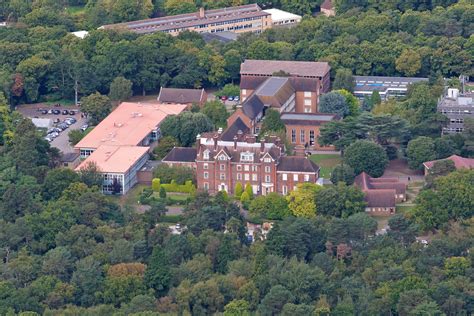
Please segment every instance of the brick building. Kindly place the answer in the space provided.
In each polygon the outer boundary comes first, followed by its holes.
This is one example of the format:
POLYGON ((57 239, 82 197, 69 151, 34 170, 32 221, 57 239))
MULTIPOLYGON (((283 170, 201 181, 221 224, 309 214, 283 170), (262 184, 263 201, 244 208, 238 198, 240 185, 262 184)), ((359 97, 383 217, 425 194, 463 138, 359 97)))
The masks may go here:
POLYGON ((202 8, 196 12, 135 21, 106 25, 100 27, 99 29, 112 29, 125 30, 141 34, 160 32, 168 33, 175 36, 184 31, 193 31, 199 33, 214 33, 227 32, 242 33, 249 32, 260 33, 272 27, 272 14, 264 11, 256 4, 249 4, 240 6, 209 10, 202 8))
POLYGON ((161 87, 159 94, 157 99, 159 103, 166 104, 183 104, 190 108, 194 103, 202 107, 207 100, 207 94, 204 89, 193 89, 171 88, 167 88, 161 87))
POLYGON ((330 90, 329 63, 323 62, 279 61, 257 60, 245 60, 241 67, 241 74, 240 95, 242 103, 228 119, 228 126, 232 127, 239 118, 238 125, 245 124, 250 133, 258 134, 267 109, 272 108, 279 112, 287 130, 287 140, 294 145, 302 145, 310 149, 324 149, 333 150, 332 146, 321 148, 316 141, 319 134, 320 126, 327 122, 338 119, 337 115, 318 112, 318 104, 320 95, 330 90))
MULTIPOLYGON (((260 194, 265 195, 271 192, 277 192, 281 194, 286 194, 295 188, 297 183, 306 182, 316 183, 319 176, 319 167, 303 155, 299 156, 286 156, 284 152, 284 146, 278 138, 272 137, 265 141, 257 142, 255 136, 249 135, 239 131, 233 137, 233 141, 225 140, 225 133, 220 132, 208 133, 198 136, 195 156, 191 157, 192 152, 188 152, 187 157, 183 159, 184 154, 188 149, 175 147, 168 156, 181 157, 183 161, 190 161, 194 157, 196 170, 198 188, 207 190, 211 195, 223 190, 233 195, 236 186, 239 182, 244 186, 248 183, 252 186, 254 194, 260 194)), ((166 158, 162 161, 171 165, 175 163, 166 158)))
POLYGON ((372 178, 367 173, 363 172, 355 178, 354 184, 364 192, 365 196, 365 201, 367 202, 366 211, 367 212, 373 215, 389 215, 395 213, 397 203, 405 202, 406 198, 406 185, 395 178, 372 178))

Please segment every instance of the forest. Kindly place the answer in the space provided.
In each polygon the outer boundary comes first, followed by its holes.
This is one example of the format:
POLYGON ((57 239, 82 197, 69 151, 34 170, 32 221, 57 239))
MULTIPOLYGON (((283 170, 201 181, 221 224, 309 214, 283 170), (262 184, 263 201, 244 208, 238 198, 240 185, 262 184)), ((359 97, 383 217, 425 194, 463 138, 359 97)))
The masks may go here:
MULTIPOLYGON (((176 37, 159 33, 143 35, 96 30, 102 24, 192 11, 199 7, 213 8, 246 3, 242 1, 209 1, 9 0, 0 2, 0 19, 14 23, 10 27, 0 27, 0 258, 0 315, 138 315, 391 315, 471 315, 474 311, 474 170, 453 171, 453 165, 441 165, 426 177, 426 182, 411 211, 392 216, 386 234, 377 234, 377 220, 365 213, 362 192, 351 185, 356 171, 379 175, 397 152, 406 157, 411 169, 420 169, 424 161, 448 157, 452 154, 474 157, 474 121, 466 120, 464 133, 439 137, 445 119, 436 112, 436 101, 443 89, 440 79, 473 74, 474 46, 474 6, 469 0, 408 1, 336 0, 336 17, 309 17, 320 1, 302 0, 258 1, 262 5, 279 7, 305 16, 300 25, 290 29, 269 30, 258 36, 246 33, 230 44, 205 43, 198 34, 183 33, 176 37), (235 197, 194 192, 178 222, 185 228, 181 234, 172 234, 168 227, 172 218, 166 214, 166 198, 149 199, 149 208, 140 213, 117 197, 102 196, 98 187, 102 178, 93 167, 78 173, 58 166, 60 153, 38 134, 33 124, 14 110, 14 106, 39 101, 73 100, 76 91, 86 107, 97 105, 92 118, 99 121, 111 110, 107 94, 114 95, 120 82, 130 84, 134 94, 156 93, 159 87, 222 87, 228 83, 238 83, 240 63, 246 58, 330 61, 335 89, 322 103, 329 109, 341 101, 343 120, 326 125, 319 141, 343 151, 346 164, 336 167, 332 180, 340 184, 323 188, 307 185, 285 197, 274 195, 254 197, 242 187, 240 194, 251 218, 258 222, 268 219, 275 223, 267 235, 257 230, 255 243, 245 236, 247 221, 242 215, 235 197), (343 79, 349 75, 428 76, 431 82, 413 86, 404 100, 383 102, 375 95, 364 100, 359 108, 343 79), (68 33, 77 30, 91 31, 83 40, 68 33), (428 243, 420 242, 420 236, 431 235, 428 243)), ((163 129, 166 139, 155 153, 160 158, 176 144, 191 145, 198 132, 223 126, 227 114, 219 103, 209 103, 198 113, 191 112, 165 120, 163 129), (195 128, 192 135, 181 133, 185 123, 195 128)), ((190 179, 183 170, 162 168, 156 176, 165 181, 190 179)))

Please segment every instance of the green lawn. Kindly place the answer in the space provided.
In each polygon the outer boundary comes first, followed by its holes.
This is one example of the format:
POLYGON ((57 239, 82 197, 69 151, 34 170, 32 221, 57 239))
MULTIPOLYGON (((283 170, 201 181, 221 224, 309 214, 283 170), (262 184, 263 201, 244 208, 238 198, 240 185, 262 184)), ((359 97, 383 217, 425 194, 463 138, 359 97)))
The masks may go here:
POLYGON ((416 206, 412 204, 405 205, 403 204, 398 204, 397 206, 396 204, 396 209, 397 213, 402 213, 402 214, 406 213, 411 210, 416 206))
POLYGON ((320 171, 320 177, 325 178, 330 178, 330 175, 332 171, 336 165, 340 164, 341 160, 341 159, 340 155, 336 154, 312 154, 310 157, 311 160, 320 166, 321 170, 320 171))
MULTIPOLYGON (((191 196, 188 194, 181 194, 167 193, 167 197, 172 199, 175 200, 180 201, 184 201, 191 196)), ((154 191, 153 196, 159 198, 159 192, 155 192, 154 191)))
POLYGON ((66 9, 66 10, 69 14, 74 15, 79 14, 85 11, 85 6, 68 6, 66 9))

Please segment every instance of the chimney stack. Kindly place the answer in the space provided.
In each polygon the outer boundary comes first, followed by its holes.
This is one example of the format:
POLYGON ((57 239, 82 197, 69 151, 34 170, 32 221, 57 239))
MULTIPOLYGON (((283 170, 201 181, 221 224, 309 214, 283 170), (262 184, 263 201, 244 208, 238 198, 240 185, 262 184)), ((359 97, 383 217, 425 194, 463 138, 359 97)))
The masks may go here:
POLYGON ((265 149, 265 139, 261 139, 260 144, 260 152, 263 153, 264 153, 265 149))
POLYGON ((234 151, 237 151, 237 140, 238 140, 237 136, 234 136, 233 140, 234 142, 233 147, 234 151))
POLYGON ((202 6, 199 10, 199 18, 205 18, 205 10, 202 6))
POLYGON ((217 134, 216 135, 215 134, 213 138, 214 142, 214 150, 217 150, 218 141, 218 137, 219 138, 217 134))

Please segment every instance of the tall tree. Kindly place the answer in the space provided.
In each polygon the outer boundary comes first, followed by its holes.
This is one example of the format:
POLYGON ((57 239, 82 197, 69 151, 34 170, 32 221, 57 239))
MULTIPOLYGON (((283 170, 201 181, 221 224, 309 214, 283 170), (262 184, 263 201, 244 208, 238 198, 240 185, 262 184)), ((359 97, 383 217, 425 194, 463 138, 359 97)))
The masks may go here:
POLYGON ((81 99, 81 106, 82 110, 90 116, 90 123, 94 125, 98 124, 101 121, 111 112, 111 103, 108 97, 97 92, 81 99))
POLYGON ((352 93, 354 91, 355 85, 355 80, 353 76, 352 71, 348 69, 341 68, 336 71, 336 75, 333 84, 333 89, 337 90, 342 89, 343 89, 352 93))
POLYGON ((319 111, 325 113, 332 113, 337 114, 342 118, 350 113, 348 105, 344 96, 336 92, 328 92, 330 93, 323 94, 320 98, 319 107, 319 111))
POLYGON ((373 177, 379 177, 383 175, 385 169, 388 164, 388 159, 385 150, 378 144, 365 140, 358 140, 352 144, 346 149, 344 157, 345 162, 354 169, 354 173, 358 175, 362 172, 366 172, 373 177))
POLYGON ((150 258, 149 263, 145 272, 144 279, 145 283, 150 287, 154 289, 158 294, 162 294, 166 293, 170 285, 171 278, 170 271, 169 261, 165 252, 158 245, 153 250, 153 252, 150 258))
POLYGON ((436 159, 436 155, 434 143, 432 139, 428 137, 421 136, 412 140, 408 143, 407 152, 408 164, 411 169, 417 169, 419 170, 423 169, 423 163, 429 161, 436 159))
POLYGON ((115 101, 122 101, 126 100, 132 96, 132 81, 128 80, 123 77, 119 76, 114 79, 110 85, 109 94, 109 96, 110 100, 115 101))

